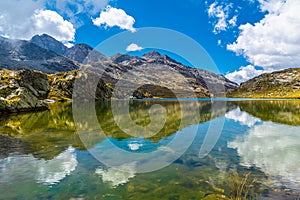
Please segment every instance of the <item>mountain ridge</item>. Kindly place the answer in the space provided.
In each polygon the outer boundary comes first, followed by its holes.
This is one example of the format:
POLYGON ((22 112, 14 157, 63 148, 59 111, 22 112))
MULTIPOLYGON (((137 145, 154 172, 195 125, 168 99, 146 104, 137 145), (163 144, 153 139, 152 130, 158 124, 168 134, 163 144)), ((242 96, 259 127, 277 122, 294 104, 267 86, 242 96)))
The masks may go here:
POLYGON ((270 73, 266 73, 253 78, 243 83, 236 89, 228 93, 227 97, 250 98, 300 98, 300 68, 290 68, 270 73))
POLYGON ((93 81, 98 81, 96 92, 96 100, 103 100, 111 98, 119 99, 140 98, 191 98, 225 96, 225 92, 229 91, 236 88, 237 84, 227 79, 223 76, 219 75, 203 70, 186 66, 165 55, 153 51, 143 55, 142 57, 132 56, 125 54, 116 54, 115 56, 107 57, 86 44, 77 44, 70 48, 66 47, 61 43, 50 36, 44 34, 39 36, 34 36, 31 41, 19 40, 12 40, 5 38, 0 38, 0 67, 7 70, 0 70, 0 112, 14 112, 43 109, 47 108, 44 101, 71 101, 74 96, 79 97, 83 100, 88 99, 94 95, 84 92, 93 88, 84 88, 84 84, 88 87, 93 84, 93 81), (42 92, 46 94, 41 99, 39 95, 39 85, 45 86, 42 92), (79 91, 73 89, 76 80, 81 81, 79 91), (33 84, 22 84, 26 81, 33 84), (24 79, 23 74, 30 78, 24 79), (36 78, 36 82, 31 81, 36 78), (85 79, 81 80, 83 76, 85 79))
POLYGON ((52 73, 62 71, 68 71, 80 68, 78 63, 77 65, 74 61, 56 53, 55 52, 41 47, 35 44, 28 41, 22 40, 13 40, 1 37, 0 40, 0 68, 15 70, 29 69, 42 71, 46 73, 52 73))
MULTIPOLYGON (((168 87, 175 84, 182 85, 184 80, 176 80, 167 73, 179 73, 187 80, 189 89, 195 92, 197 97, 210 97, 212 93, 221 94, 223 91, 223 97, 225 91, 235 89, 238 85, 222 76, 203 70, 186 66, 178 62, 166 55, 162 55, 155 51, 144 54, 142 57, 132 56, 125 54, 117 54, 111 57, 107 57, 86 44, 77 44, 70 48, 67 47, 49 35, 43 34, 35 36, 29 41, 25 41, 17 40, 13 42, 9 39, 5 39, 11 44, 21 42, 21 47, 27 51, 32 55, 36 55, 38 58, 32 57, 27 61, 15 59, 8 56, 8 61, 3 64, 4 58, 0 56, 0 67, 8 69, 29 69, 38 70, 47 73, 63 72, 80 69, 103 73, 108 82, 115 82, 122 79, 122 75, 133 71, 135 81, 127 80, 131 84, 137 83, 142 84, 142 80, 148 80, 144 83, 158 86, 163 81, 163 87, 168 87), (219 87, 218 91, 213 91, 216 85, 223 86, 219 87), (165 72, 164 76, 159 76, 159 72, 165 72), (151 68, 152 65, 152 70, 148 70, 151 68)), ((7 49, 8 54, 14 50, 13 44, 12 47, 7 49)), ((24 57, 23 52, 19 52, 18 57, 24 57)), ((183 85, 179 90, 186 91, 183 85)), ((163 96, 163 94, 155 94, 158 96, 163 96)), ((0 55, 4 51, 0 49, 0 55)), ((124 97, 129 97, 127 93, 124 97)), ((175 86, 170 89, 176 89, 175 86)))

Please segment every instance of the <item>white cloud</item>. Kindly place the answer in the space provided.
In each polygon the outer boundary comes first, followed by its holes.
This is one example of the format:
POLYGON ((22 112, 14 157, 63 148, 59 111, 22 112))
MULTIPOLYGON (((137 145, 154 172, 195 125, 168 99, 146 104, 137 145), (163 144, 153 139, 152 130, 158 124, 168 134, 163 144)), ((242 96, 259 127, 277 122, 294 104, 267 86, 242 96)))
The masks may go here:
POLYGON ((258 1, 260 4, 260 8, 262 11, 266 11, 270 13, 278 13, 284 4, 286 0, 258 0, 258 1))
POLYGON ((135 20, 132 16, 128 15, 127 14, 124 10, 115 8, 108 6, 107 5, 106 9, 101 12, 99 17, 93 20, 94 25, 99 26, 113 27, 116 26, 122 29, 132 31, 130 32, 135 32, 136 30, 133 26, 135 22, 135 20))
POLYGON ((69 22, 63 19, 57 12, 48 10, 38 10, 40 11, 36 11, 32 18, 33 24, 32 24, 34 28, 32 35, 46 33, 52 36, 58 40, 67 42, 68 41, 73 41, 75 36, 75 30, 72 24, 72 23, 69 22))
POLYGON ((257 123, 262 121, 258 118, 252 116, 245 112, 243 112, 239 109, 241 108, 237 108, 237 109, 231 111, 225 114, 225 117, 228 119, 234 120, 236 122, 240 122, 240 124, 245 125, 249 126, 247 127, 252 127, 257 123))
POLYGON ((299 189, 300 185, 300 137, 299 132, 300 128, 291 126, 276 124, 269 122, 264 122, 263 124, 255 126, 250 129, 249 133, 238 138, 234 141, 228 143, 228 147, 237 149, 239 156, 241 156, 241 164, 248 167, 255 166, 261 169, 265 173, 270 176, 276 177, 276 179, 282 179, 283 182, 296 189, 299 189))
POLYGON ((126 51, 139 51, 143 50, 143 48, 134 43, 130 44, 128 47, 127 45, 126 51))
POLYGON ((278 70, 291 67, 300 67, 300 59, 299 55, 300 51, 300 17, 299 13, 300 7, 300 0, 268 0, 270 1, 263 0, 259 0, 261 3, 261 9, 268 12, 262 20, 252 25, 248 23, 240 26, 240 34, 234 43, 227 45, 227 49, 236 52, 236 53, 244 56, 253 66, 260 66, 267 70, 278 70))
POLYGON ((243 66, 238 69, 240 70, 236 70, 233 72, 228 73, 224 76, 230 80, 235 82, 239 84, 257 76, 264 73, 271 72, 273 71, 271 70, 257 70, 254 66, 250 65, 246 66, 243 66))
POLYGON ((45 2, 41 1, 23 0, 20 7, 20 0, 11 0, 9 1, 0 1, 0 11, 1 15, 0 20, 0 35, 11 38, 22 39, 29 39, 34 35, 46 33, 61 41, 65 42, 74 40, 75 30, 71 23, 63 19, 57 12, 49 10, 44 10, 45 2))
POLYGON ((237 24, 236 25, 237 21, 237 16, 236 15, 232 17, 228 22, 231 26, 236 26, 237 24))
POLYGON ((214 23, 214 28, 213 32, 216 34, 226 30, 230 27, 236 26, 237 16, 232 16, 234 17, 229 20, 228 21, 229 15, 229 11, 231 7, 232 9, 232 4, 229 4, 225 6, 221 5, 218 5, 218 3, 216 1, 209 6, 208 12, 208 16, 211 18, 215 18, 217 20, 215 24, 214 23))

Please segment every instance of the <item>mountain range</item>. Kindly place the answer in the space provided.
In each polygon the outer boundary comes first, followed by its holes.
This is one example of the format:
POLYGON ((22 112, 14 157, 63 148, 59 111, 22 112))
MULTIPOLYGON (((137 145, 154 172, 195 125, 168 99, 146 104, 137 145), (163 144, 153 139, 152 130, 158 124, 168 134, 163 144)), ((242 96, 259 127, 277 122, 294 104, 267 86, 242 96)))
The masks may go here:
MULTIPOLYGON (((13 70, 22 69, 38 70, 45 73, 67 72, 73 70, 87 70, 102 74, 104 80, 114 85, 120 80, 126 83, 126 88, 120 89, 125 91, 127 87, 141 87, 141 91, 152 89, 153 95, 150 91, 148 96, 169 97, 165 95, 166 88, 171 91, 178 90, 184 98, 187 91, 191 91, 195 93, 197 97, 209 97, 223 92, 235 89, 238 85, 222 76, 204 70, 188 67, 176 61, 165 55, 161 55, 157 52, 151 52, 140 57, 119 54, 109 57, 102 54, 86 44, 78 44, 70 48, 67 47, 49 35, 44 34, 34 36, 30 41, 18 40, 13 40, 1 37, 0 40, 0 68, 13 70)), ((131 96, 128 94, 123 94, 119 97, 126 97, 131 96)))
MULTIPOLYGON (((96 91, 96 99, 100 100, 112 98, 120 99, 129 98, 168 98, 179 97, 183 98, 204 97, 217 97, 221 96, 236 97, 300 98, 300 69, 290 69, 261 75, 239 85, 221 75, 200 69, 186 66, 167 56, 154 51, 147 53, 140 57, 123 54, 117 54, 113 56, 106 56, 86 44, 77 44, 70 48, 48 35, 44 34, 35 36, 30 41, 20 40, 14 40, 0 37, 0 83, 0 112, 14 112, 47 108, 46 104, 39 101, 70 101, 74 95, 73 87, 76 80, 84 78, 82 84, 89 84, 88 77, 100 78, 96 91)), ((81 91, 86 90, 81 87, 81 91)))

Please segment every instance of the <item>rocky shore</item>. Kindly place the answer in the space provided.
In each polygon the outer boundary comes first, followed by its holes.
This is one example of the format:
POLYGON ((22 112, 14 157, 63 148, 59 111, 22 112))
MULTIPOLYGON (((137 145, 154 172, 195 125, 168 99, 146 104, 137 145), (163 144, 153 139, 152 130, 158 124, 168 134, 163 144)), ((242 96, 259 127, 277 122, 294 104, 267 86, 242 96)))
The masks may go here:
MULTIPOLYGON (((59 102, 67 101, 71 101, 73 93, 73 89, 75 80, 80 78, 84 81, 93 74, 83 71, 75 70, 67 72, 63 72, 54 74, 46 74, 38 71, 30 70, 20 70, 16 71, 12 70, 0 70, 0 113, 12 113, 43 110, 48 109, 47 103, 61 101, 59 102)), ((96 100, 103 100, 107 98, 110 98, 112 90, 101 81, 99 81, 95 96, 96 100)))

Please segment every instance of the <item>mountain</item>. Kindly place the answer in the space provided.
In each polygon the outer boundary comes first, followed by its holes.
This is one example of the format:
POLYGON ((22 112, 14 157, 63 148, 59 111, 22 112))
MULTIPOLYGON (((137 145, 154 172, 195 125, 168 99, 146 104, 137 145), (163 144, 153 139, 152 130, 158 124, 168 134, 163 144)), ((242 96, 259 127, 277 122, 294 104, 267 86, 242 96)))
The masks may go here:
POLYGON ((21 40, 13 40, 2 37, 0 37, 0 68, 15 70, 24 69, 39 70, 46 73, 52 73, 62 71, 68 71, 78 69, 79 65, 72 60, 58 54, 54 52, 43 48, 33 43, 27 41, 21 40))
POLYGON ((300 68, 293 68, 271 73, 266 73, 247 81, 247 82, 243 83, 235 90, 229 93, 227 97, 235 97, 258 98, 300 98, 300 68))
POLYGON ((102 79, 114 89, 115 98, 126 98, 135 97, 139 98, 152 97, 201 97, 224 96, 226 92, 235 89, 238 85, 222 76, 207 71, 186 66, 165 55, 162 55, 154 51, 146 54, 141 57, 127 55, 117 54, 111 57, 107 57, 86 44, 78 44, 70 48, 65 47, 62 43, 48 35, 44 34, 35 36, 29 41, 17 40, 12 40, 4 38, 0 38, 0 67, 13 70, 20 69, 29 69, 38 70, 47 73, 65 72, 77 69, 89 71, 95 73, 102 74, 102 79), (130 91, 131 87, 135 90, 130 91))
POLYGON ((39 35, 33 36, 30 42, 45 49, 52 51, 58 54, 59 55, 65 55, 67 52, 68 48, 62 43, 58 41, 52 37, 46 34, 41 34, 43 35, 39 35))
POLYGON ((157 52, 151 52, 140 57, 118 54, 112 57, 111 56, 111 61, 100 63, 93 63, 86 69, 101 73, 104 80, 112 84, 112 88, 117 84, 118 80, 122 80, 122 82, 115 91, 122 98, 126 98, 131 96, 130 92, 130 88, 136 88, 135 94, 133 96, 141 98, 148 97, 194 97, 191 93, 195 93, 195 97, 205 97, 224 95, 224 91, 228 91, 236 88, 238 85, 232 82, 221 75, 217 75, 213 73, 198 69, 185 66, 165 55, 162 55, 157 52))
POLYGON ((107 61, 109 60, 109 58, 97 51, 88 45, 84 44, 76 44, 76 45, 68 49, 64 55, 65 56, 80 63, 86 64, 94 62, 98 62, 107 61))
POLYGON ((54 38, 46 34, 41 34, 43 35, 39 35, 33 36, 30 42, 35 44, 43 48, 54 52, 59 55, 64 56, 70 59, 78 62, 81 63, 88 64, 86 63, 96 62, 107 61, 108 59, 109 58, 99 52, 94 50, 95 49, 86 44, 77 44, 74 46, 70 48, 67 47, 62 43, 58 41, 54 38))

